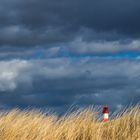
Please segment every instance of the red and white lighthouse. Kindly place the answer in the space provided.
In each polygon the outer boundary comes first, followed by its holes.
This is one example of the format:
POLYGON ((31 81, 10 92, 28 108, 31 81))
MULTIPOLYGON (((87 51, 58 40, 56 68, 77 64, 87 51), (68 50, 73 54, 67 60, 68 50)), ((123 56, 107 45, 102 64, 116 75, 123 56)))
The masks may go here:
POLYGON ((103 116, 103 122, 105 122, 109 120, 109 107, 107 106, 103 106, 103 112, 102 110, 103 116))

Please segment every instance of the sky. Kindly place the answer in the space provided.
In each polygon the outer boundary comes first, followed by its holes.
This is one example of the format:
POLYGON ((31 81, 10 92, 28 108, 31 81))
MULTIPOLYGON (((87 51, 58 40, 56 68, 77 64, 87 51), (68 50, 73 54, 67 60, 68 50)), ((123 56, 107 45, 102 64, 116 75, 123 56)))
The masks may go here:
POLYGON ((140 101, 140 13, 140 0, 0 0, 0 109, 23 108, 39 108, 53 110, 59 113, 65 112, 72 107, 87 107, 93 105, 101 106, 104 105, 108 105, 113 110, 120 109, 126 106, 138 104, 140 101))

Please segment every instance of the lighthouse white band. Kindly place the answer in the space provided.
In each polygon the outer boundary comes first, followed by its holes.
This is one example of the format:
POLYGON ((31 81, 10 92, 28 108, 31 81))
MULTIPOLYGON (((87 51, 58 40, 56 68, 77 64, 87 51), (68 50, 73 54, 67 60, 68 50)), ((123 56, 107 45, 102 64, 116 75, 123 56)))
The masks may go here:
POLYGON ((109 119, 109 114, 108 113, 104 113, 104 119, 109 119))

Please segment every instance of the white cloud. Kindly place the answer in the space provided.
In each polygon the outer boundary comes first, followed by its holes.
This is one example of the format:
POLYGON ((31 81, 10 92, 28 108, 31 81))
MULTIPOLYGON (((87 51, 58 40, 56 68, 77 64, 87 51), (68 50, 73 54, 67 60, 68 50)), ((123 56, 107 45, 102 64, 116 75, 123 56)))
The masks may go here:
MULTIPOLYGON (((25 69, 26 70, 29 66, 30 65, 29 62, 22 60, 12 60, 10 61, 0 61, 0 91, 8 91, 6 90, 10 91, 16 89, 18 82, 17 84, 18 78, 19 80, 22 75, 25 69)), ((25 78, 24 79, 25 81, 25 78)))
POLYGON ((83 40, 81 39, 83 38, 77 38, 77 39, 70 43, 69 46, 70 51, 75 52, 73 53, 86 54, 102 54, 111 53, 109 54, 121 52, 134 51, 140 51, 140 40, 135 40, 126 42, 114 41, 95 41, 87 42, 83 40))

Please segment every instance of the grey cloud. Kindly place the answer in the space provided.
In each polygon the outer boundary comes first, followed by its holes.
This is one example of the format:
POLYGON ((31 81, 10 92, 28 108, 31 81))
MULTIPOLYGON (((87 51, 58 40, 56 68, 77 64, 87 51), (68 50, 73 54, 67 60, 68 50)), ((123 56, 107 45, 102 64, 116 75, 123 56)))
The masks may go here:
POLYGON ((0 31, 0 45, 3 46, 7 46, 20 47, 20 46, 25 48, 30 47, 35 47, 41 45, 45 45, 45 43, 48 47, 48 45, 53 43, 54 44, 59 43, 63 41, 64 42, 68 41, 72 38, 70 34, 71 33, 63 33, 60 35, 62 29, 60 28, 55 28, 49 27, 42 31, 38 30, 39 31, 33 30, 29 30, 28 28, 16 25, 12 25, 14 26, 3 27, 0 31), (66 37, 69 36, 69 38, 66 37))
POLYGON ((115 55, 114 57, 122 58, 120 57, 124 57, 120 55, 123 54, 124 54, 125 57, 130 58, 128 57, 134 54, 132 53, 137 54, 133 57, 138 58, 139 58, 140 50, 140 41, 139 39, 135 40, 131 40, 115 41, 86 41, 80 37, 68 43, 58 44, 52 46, 48 46, 47 50, 46 47, 47 46, 40 46, 32 47, 27 49, 26 47, 21 48, 17 47, 3 46, 0 47, 0 59, 3 60, 18 59, 16 58, 23 59, 38 59, 53 58, 57 58, 70 57, 75 56, 75 57, 84 55, 87 56, 99 57, 102 56, 108 57, 112 56, 112 58, 114 53, 115 55))
POLYGON ((81 38, 77 38, 77 39, 69 43, 68 48, 70 52, 78 54, 96 54, 94 55, 103 54, 111 54, 123 52, 140 52, 140 41, 138 40, 121 41, 85 41, 81 38))
POLYGON ((33 60, 26 61, 20 60, 2 61, 0 64, 3 68, 0 73, 12 73, 17 76, 10 78, 9 74, 0 81, 0 103, 12 107, 18 106, 21 107, 29 107, 27 106, 36 107, 46 107, 57 108, 62 111, 67 108, 74 104, 82 106, 94 105, 98 105, 109 104, 112 109, 113 109, 133 103, 135 104, 139 102, 140 98, 139 90, 140 91, 139 85, 140 75, 139 71, 140 67, 139 68, 140 63, 138 59, 133 61, 129 60, 118 60, 92 59, 86 58, 77 60, 63 58, 59 59, 33 60), (10 88, 12 83, 16 84, 14 88, 10 88), (3 82, 5 82, 4 89, 6 90, 3 90, 3 82), (8 78, 11 80, 9 84, 8 78), (7 69, 9 67, 12 69, 7 69))
POLYGON ((87 57, 83 58, 77 57, 72 57, 73 55, 78 56, 82 54, 90 55, 91 54, 99 56, 103 54, 110 54, 131 52, 140 52, 139 40, 140 36, 140 19, 139 21, 140 3, 138 0, 75 0, 41 0, 0 0, 0 74, 0 108, 16 107, 16 106, 24 108, 29 106, 33 107, 52 108, 62 111, 74 104, 82 106, 86 106, 95 104, 98 105, 108 104, 113 109, 120 108, 131 103, 137 104, 140 100, 140 90, 139 86, 140 74, 140 62, 139 57, 136 59, 104 59, 106 58, 98 59, 87 57))
POLYGON ((135 2, 131 0, 122 0, 124 1, 118 0, 120 1, 110 0, 105 1, 89 0, 88 1, 82 0, 70 1, 64 0, 60 1, 52 0, 43 1, 41 2, 37 0, 33 1, 27 2, 21 2, 21 5, 20 5, 22 9, 21 13, 19 12, 21 15, 21 21, 26 25, 30 27, 36 26, 38 27, 42 27, 44 23, 48 25, 52 25, 56 26, 61 25, 69 26, 78 27, 82 26, 91 28, 97 30, 101 31, 104 30, 111 30, 128 33, 130 32, 135 34, 135 32, 140 32, 138 31, 139 23, 139 13, 139 8, 140 4, 139 1, 135 0, 135 2))
POLYGON ((59 1, 53 0, 42 0, 41 2, 38 0, 34 0, 29 1, 25 0, 1 0, 0 13, 0 29, 1 33, 0 40, 0 45, 5 46, 5 45, 12 46, 20 46, 25 47, 43 45, 55 43, 59 43, 68 42, 76 38, 81 34, 87 40, 91 39, 92 41, 97 39, 102 40, 119 40, 123 38, 127 39, 128 38, 139 38, 140 32, 139 27, 140 23, 139 16, 140 2, 137 0, 117 0, 119 1, 111 0, 102 1, 100 0, 74 0, 70 1, 64 0, 59 1), (84 28, 87 31, 82 32, 80 31, 84 28))

